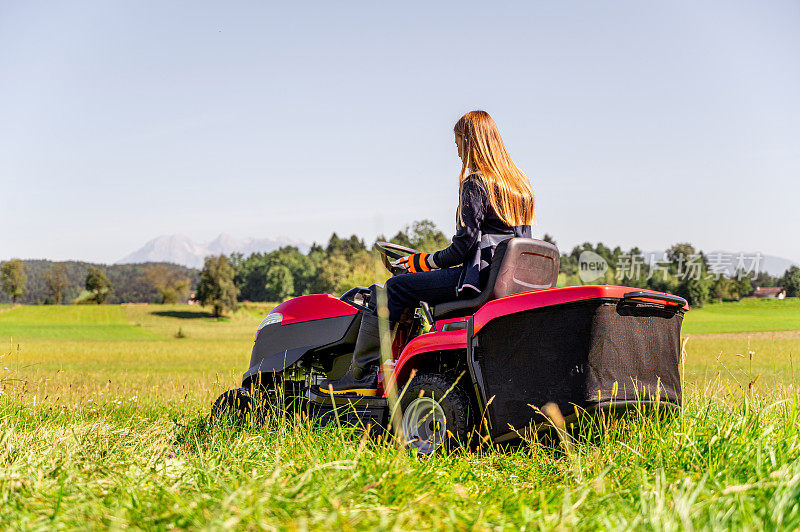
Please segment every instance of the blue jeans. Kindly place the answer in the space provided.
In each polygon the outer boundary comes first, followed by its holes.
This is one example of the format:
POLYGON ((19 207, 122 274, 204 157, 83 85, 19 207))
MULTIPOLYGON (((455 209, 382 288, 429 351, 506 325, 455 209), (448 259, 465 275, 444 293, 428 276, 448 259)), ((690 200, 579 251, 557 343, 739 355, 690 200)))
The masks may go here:
MULTIPOLYGON (((413 309, 418 307, 420 301, 425 301, 431 306, 459 299, 456 289, 462 268, 458 267, 414 273, 409 273, 395 276, 387 280, 385 287, 388 299, 389 320, 394 323, 399 322, 405 309, 413 309)), ((372 296, 370 302, 370 308, 374 310, 377 302, 376 293, 377 288, 375 284, 371 288, 372 296)))

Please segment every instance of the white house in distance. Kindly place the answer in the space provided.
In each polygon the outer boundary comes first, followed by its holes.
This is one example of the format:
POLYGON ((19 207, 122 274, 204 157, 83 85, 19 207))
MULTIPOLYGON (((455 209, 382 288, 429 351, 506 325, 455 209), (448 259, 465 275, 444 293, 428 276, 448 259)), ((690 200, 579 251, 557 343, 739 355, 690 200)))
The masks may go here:
POLYGON ((752 297, 758 298, 762 298, 783 299, 786 297, 786 290, 781 287, 758 287, 753 291, 752 297))

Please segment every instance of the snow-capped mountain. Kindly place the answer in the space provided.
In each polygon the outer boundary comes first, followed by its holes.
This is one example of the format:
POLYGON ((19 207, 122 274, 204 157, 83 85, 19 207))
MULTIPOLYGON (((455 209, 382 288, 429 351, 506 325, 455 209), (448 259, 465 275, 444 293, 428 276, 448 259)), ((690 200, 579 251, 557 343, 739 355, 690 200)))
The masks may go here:
POLYGON ((269 252, 285 246, 294 246, 304 253, 308 251, 309 245, 304 242, 283 237, 274 239, 266 238, 238 238, 223 233, 209 243, 197 243, 185 235, 166 235, 160 236, 148 242, 141 248, 117 261, 117 264, 130 263, 157 262, 170 262, 196 268, 201 268, 205 257, 209 255, 240 253, 246 256, 256 252, 269 252))

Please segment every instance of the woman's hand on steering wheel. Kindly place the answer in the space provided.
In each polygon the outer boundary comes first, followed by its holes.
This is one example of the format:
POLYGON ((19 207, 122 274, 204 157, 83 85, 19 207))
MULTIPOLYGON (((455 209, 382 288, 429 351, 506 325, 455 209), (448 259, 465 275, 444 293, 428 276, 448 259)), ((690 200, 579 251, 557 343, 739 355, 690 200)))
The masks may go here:
POLYGON ((419 253, 418 250, 389 242, 377 241, 373 247, 381 254, 382 261, 385 267, 394 275, 398 275, 408 273, 405 260, 408 256, 419 253))
POLYGON ((413 273, 429 271, 436 267, 433 262, 431 253, 420 252, 392 261, 390 264, 395 267, 403 269, 410 273, 413 273))

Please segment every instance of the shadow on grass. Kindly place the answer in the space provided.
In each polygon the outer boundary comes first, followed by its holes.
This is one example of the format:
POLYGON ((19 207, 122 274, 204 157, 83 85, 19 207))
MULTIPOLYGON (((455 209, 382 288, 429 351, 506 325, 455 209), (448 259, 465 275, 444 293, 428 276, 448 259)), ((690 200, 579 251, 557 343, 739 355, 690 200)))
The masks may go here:
POLYGON ((155 311, 151 312, 151 316, 152 315, 163 317, 168 317, 186 319, 213 318, 213 313, 200 310, 196 311, 155 311))

